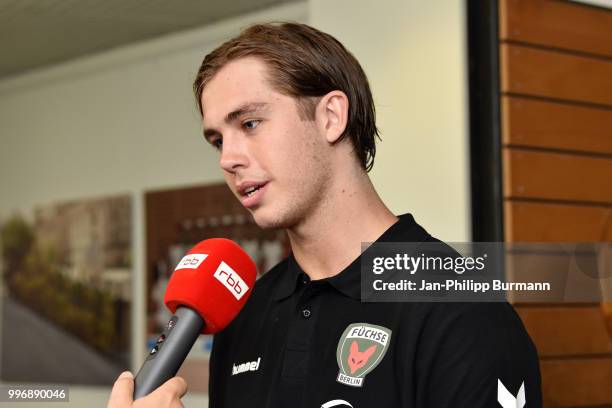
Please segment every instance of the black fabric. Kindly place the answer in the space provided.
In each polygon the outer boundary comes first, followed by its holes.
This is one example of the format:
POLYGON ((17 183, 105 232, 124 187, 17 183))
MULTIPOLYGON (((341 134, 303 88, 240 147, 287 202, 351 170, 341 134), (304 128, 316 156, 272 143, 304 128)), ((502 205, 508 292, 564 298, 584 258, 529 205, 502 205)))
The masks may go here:
MULTIPOLYGON (((292 256, 288 257, 258 280, 251 297, 237 318, 223 331, 215 336, 211 357, 209 395, 209 406, 216 408, 253 407, 313 407, 330 406, 361 408, 410 407, 421 408, 498 407, 498 380, 514 398, 524 382, 526 408, 541 406, 540 377, 537 353, 518 316, 508 303, 361 303, 360 298, 360 268, 359 257, 337 276, 311 282, 292 256), (336 355, 338 344, 345 329, 352 323, 366 323, 384 327, 391 331, 389 347, 379 364, 365 376, 361 387, 349 386, 336 380, 340 370, 336 355), (254 368, 256 360, 260 363, 255 369, 238 373, 233 372, 242 364, 254 368)), ((379 238, 377 242, 411 242, 436 241, 408 214, 403 216, 379 238)))

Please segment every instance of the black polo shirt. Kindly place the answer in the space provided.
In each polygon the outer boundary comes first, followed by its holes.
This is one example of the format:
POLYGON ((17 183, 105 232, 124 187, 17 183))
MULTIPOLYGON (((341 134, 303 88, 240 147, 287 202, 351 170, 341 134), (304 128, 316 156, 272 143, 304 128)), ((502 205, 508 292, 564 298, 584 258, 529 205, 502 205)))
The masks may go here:
MULTIPOLYGON (((236 319, 214 338, 210 367, 209 406, 214 408, 273 407, 329 408, 334 407, 375 408, 396 407, 521 407, 521 399, 527 408, 541 406, 540 377, 537 353, 518 316, 508 303, 361 303, 360 262, 359 258, 339 274, 323 280, 311 281, 291 255, 257 281, 250 299, 236 319)), ((379 238, 377 242, 411 242, 436 241, 409 214, 403 216, 379 238)))

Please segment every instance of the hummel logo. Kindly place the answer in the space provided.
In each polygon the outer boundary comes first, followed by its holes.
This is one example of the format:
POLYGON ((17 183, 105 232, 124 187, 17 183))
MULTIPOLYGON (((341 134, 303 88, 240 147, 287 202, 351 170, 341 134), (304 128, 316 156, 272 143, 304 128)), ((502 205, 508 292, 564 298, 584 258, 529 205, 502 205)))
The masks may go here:
POLYGON ((261 357, 258 358, 258 359, 254 361, 241 363, 237 365, 233 363, 232 370, 232 376, 235 375, 243 373, 249 371, 257 371, 259 368, 261 357))
POLYGON ((504 408, 522 408, 526 405, 525 390, 525 386, 523 381, 517 394, 516 398, 508 391, 502 382, 498 378, 498 401, 500 405, 504 408))

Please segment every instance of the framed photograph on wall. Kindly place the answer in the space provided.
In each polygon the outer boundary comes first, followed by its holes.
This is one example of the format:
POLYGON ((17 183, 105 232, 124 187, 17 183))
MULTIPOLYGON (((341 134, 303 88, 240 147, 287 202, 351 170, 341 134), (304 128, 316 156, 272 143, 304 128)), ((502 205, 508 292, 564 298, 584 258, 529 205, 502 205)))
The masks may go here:
POLYGON ((132 301, 132 234, 133 224, 131 195, 112 196, 36 206, 29 214, 15 214, 5 217, 1 229, 2 269, 2 298, 1 381, 6 382, 27 382, 110 385, 121 371, 130 367, 130 320, 132 301))

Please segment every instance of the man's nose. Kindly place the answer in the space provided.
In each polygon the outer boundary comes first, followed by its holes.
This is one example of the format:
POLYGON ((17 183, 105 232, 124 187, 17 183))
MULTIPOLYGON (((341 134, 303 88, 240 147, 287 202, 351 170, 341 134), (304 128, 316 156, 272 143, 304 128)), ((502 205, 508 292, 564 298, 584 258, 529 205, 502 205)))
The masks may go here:
POLYGON ((242 143, 235 137, 226 134, 223 139, 220 160, 220 165, 223 170, 231 173, 242 167, 246 167, 248 164, 248 159, 244 143, 242 143))

